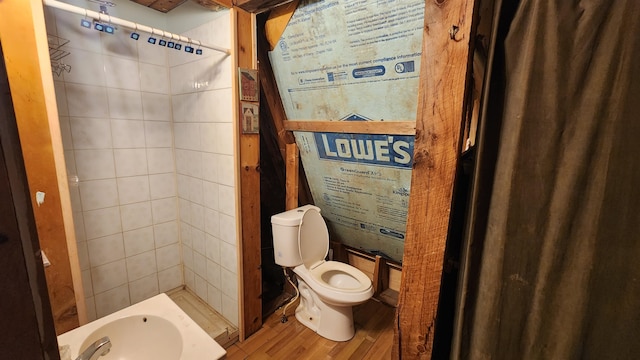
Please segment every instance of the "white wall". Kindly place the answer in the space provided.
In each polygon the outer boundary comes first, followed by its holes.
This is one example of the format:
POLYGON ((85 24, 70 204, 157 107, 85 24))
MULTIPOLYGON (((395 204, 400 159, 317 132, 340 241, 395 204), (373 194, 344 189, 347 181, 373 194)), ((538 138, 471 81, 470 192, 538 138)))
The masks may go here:
MULTIPOLYGON (((171 77, 177 177, 180 217, 180 228, 186 285, 236 326, 238 325, 238 290, 236 234, 237 224, 235 198, 235 153, 234 142, 235 134, 232 110, 232 57, 205 49, 203 57, 196 57, 183 52, 170 52, 171 77)), ((225 11, 226 16, 222 16, 209 23, 183 33, 183 35, 228 48, 230 47, 230 12, 225 11)))
MULTIPOLYGON (((182 254, 185 249, 185 260, 197 259, 198 266, 184 264, 187 285, 231 321, 237 324, 237 264, 226 262, 235 251, 235 205, 233 171, 227 172, 235 153, 227 142, 234 137, 231 114, 231 62, 207 51, 201 57, 147 43, 145 34, 138 42, 129 38, 130 31, 120 28, 113 36, 79 26, 81 16, 47 8, 47 32, 70 40, 66 48, 71 54, 62 60, 71 67, 71 72, 54 77, 69 178, 79 180, 70 184, 79 255, 89 319, 95 319, 152 296, 184 284, 182 254), (224 175, 214 177, 201 173, 185 172, 185 154, 200 159, 200 169, 204 161, 224 175), (195 139, 189 137, 187 143, 199 144, 198 148, 184 148, 186 124, 202 126, 195 139), (191 192, 185 199, 184 178, 189 178, 191 192), (225 282, 215 277, 217 264, 218 274, 226 277, 225 282), (233 239, 226 236, 230 228, 234 228, 233 239), (201 243, 198 231, 202 231, 206 243, 201 243), (200 256, 206 257, 204 273, 200 256), (212 186, 219 192, 213 195, 212 186)), ((193 31, 192 38, 229 47, 229 16, 222 16, 214 22, 193 31)))

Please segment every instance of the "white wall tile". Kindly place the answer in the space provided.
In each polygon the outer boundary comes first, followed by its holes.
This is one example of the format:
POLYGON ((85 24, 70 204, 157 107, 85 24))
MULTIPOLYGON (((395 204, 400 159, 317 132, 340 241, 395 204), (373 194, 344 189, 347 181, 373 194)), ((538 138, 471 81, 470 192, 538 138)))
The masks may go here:
POLYGON ((157 272, 156 267, 156 259, 155 252, 154 250, 146 252, 126 258, 126 264, 127 268, 128 280, 130 282, 134 281, 157 272))
POLYGON ((210 234, 206 233, 205 235, 206 247, 206 257, 216 263, 220 264, 220 244, 221 240, 214 236, 210 234))
POLYGON ((142 97, 143 112, 145 120, 162 121, 168 121, 172 119, 172 112, 173 114, 171 96, 167 95, 143 92, 142 97))
POLYGON ((219 213, 216 211, 205 207, 204 214, 204 228, 205 232, 214 236, 219 236, 220 232, 220 226, 219 213))
POLYGON ((203 204, 203 180, 199 178, 190 177, 189 180, 189 195, 188 199, 192 202, 199 204, 203 204))
POLYGON ((181 174, 177 174, 176 179, 177 177, 177 192, 178 196, 184 199, 189 199, 189 191, 190 179, 191 178, 186 175, 181 174))
MULTIPOLYGON (((191 224, 191 202, 187 200, 180 198, 178 201, 179 207, 180 219, 183 223, 187 224, 191 224)), ((189 242, 190 247, 190 233, 186 233, 185 230, 188 227, 184 227, 184 229, 181 229, 181 237, 183 242, 189 242)), ((188 228, 190 229, 190 225, 188 228)))
POLYGON ((92 295, 91 297, 86 297, 85 300, 86 309, 88 322, 94 321, 97 317, 95 303, 95 299, 92 295))
POLYGON ((120 204, 130 204, 150 200, 150 192, 149 177, 145 175, 141 176, 125 177, 118 178, 117 182, 120 204))
POLYGON ((80 21, 83 17, 79 15, 60 10, 55 11, 58 36, 69 40, 69 46, 75 49, 83 49, 99 53, 101 52, 100 32, 90 29, 85 28, 80 26, 80 21))
POLYGON ((129 257, 135 255, 145 252, 153 250, 155 248, 154 243, 154 232, 153 227, 146 227, 142 228, 129 231, 125 231, 123 235, 124 240, 124 244, 125 256, 129 257))
POLYGON ((212 89, 231 88, 232 84, 232 62, 230 56, 224 56, 224 54, 213 54, 211 58, 199 60, 195 69, 195 78, 202 82, 206 82, 211 85, 207 89, 212 89))
POLYGON ((76 237, 76 241, 79 242, 86 241, 86 236, 85 232, 84 225, 83 213, 81 211, 77 211, 74 207, 73 209, 73 213, 72 215, 74 224, 74 228, 76 237))
POLYGON ((220 264, 223 268, 228 270, 233 273, 237 273, 237 255, 235 246, 222 241, 220 244, 220 264))
POLYGON ((203 181, 203 205, 207 208, 214 210, 219 210, 219 185, 216 183, 207 181, 203 181))
POLYGON ((204 278, 207 276, 206 269, 206 258, 201 254, 195 251, 193 253, 193 270, 195 274, 204 278))
POLYGON ((183 279, 181 265, 175 266, 158 272, 159 292, 165 292, 172 289, 176 288, 181 285, 184 284, 183 279))
POLYGON ((76 117, 82 117, 105 118, 109 117, 109 109, 107 99, 107 88, 103 87, 78 84, 66 83, 65 85, 69 116, 76 117))
POLYGON ((201 150, 205 152, 212 153, 216 153, 218 148, 217 141, 217 137, 216 133, 217 129, 215 123, 201 123, 200 126, 200 138, 199 140, 201 144, 201 150))
POLYGON ((194 253, 191 247, 187 246, 188 245, 183 244, 181 248, 182 252, 182 261, 185 268, 185 269, 189 269, 193 272, 194 264, 194 253))
POLYGON ((224 268, 221 268, 221 289, 223 294, 228 296, 232 299, 238 301, 238 284, 237 277, 235 272, 230 272, 224 268))
POLYGON ((124 248, 123 237, 121 233, 116 234, 90 240, 87 241, 87 244, 91 267, 100 266, 118 260, 123 259, 125 255, 124 248))
POLYGON ((115 179, 105 179, 103 180, 93 180, 80 182, 79 187, 83 209, 86 211, 109 207, 118 206, 118 191, 115 179))
POLYGON ((201 205, 191 202, 190 209, 191 224, 193 227, 202 231, 204 230, 204 207, 201 205))
POLYGON ((180 232, 180 238, 182 245, 189 246, 187 247, 192 247, 192 239, 191 235, 192 227, 183 220, 185 219, 181 219, 179 230, 180 232))
POLYGON ((193 291, 195 291, 195 276, 194 271, 185 266, 183 270, 184 278, 184 282, 187 287, 193 291))
POLYGON ((226 88, 224 89, 210 90, 199 93, 198 112, 210 122, 218 122, 229 123, 233 122, 233 109, 232 92, 231 88, 226 88))
POLYGON ((141 93, 137 91, 113 88, 108 88, 107 92, 108 94, 108 103, 109 115, 113 119, 143 120, 142 98, 141 93))
POLYGON ((186 155, 187 165, 187 174, 193 177, 202 178, 202 152, 196 151, 187 151, 187 157, 186 155))
POLYGON ((111 127, 109 119, 93 118, 83 118, 73 117, 69 119, 69 123, 73 147, 71 148, 78 149, 107 149, 112 147, 111 127))
POLYGON ((178 243, 159 248, 156 249, 156 253, 157 267, 158 271, 164 270, 180 264, 180 248, 178 243))
POLYGON ((144 175, 148 174, 147 165, 147 157, 145 149, 114 149, 115 166, 117 177, 123 177, 140 175, 144 175))
POLYGON ((100 294, 96 294, 95 298, 96 312, 97 317, 103 317, 122 309, 130 305, 130 300, 128 286, 125 284, 100 294))
POLYGON ((140 63, 140 68, 141 90, 145 92, 168 94, 170 93, 170 81, 168 69, 164 66, 140 63))
POLYGON ((216 123, 216 134, 217 136, 215 140, 217 147, 217 152, 221 154, 232 155, 235 153, 234 142, 234 137, 235 137, 233 128, 234 124, 230 123, 216 123))
POLYGON ((235 217, 220 213, 219 216, 220 225, 219 229, 220 233, 220 239, 229 244, 236 245, 236 239, 237 235, 236 234, 237 226, 236 222, 235 217))
POLYGON ((207 260, 207 280, 209 283, 217 288, 221 288, 221 270, 220 265, 208 259, 207 260))
POLYGON ((236 200, 235 188, 229 186, 219 185, 219 211, 227 215, 234 216, 236 210, 235 206, 236 200))
POLYGON ((171 222, 162 223, 154 225, 154 233, 155 247, 158 248, 172 244, 178 243, 179 239, 178 232, 178 228, 177 221, 169 221, 171 222))
POLYGON ((155 149, 147 149, 148 163, 148 168, 149 174, 166 173, 174 171, 174 156, 171 148, 157 148, 155 149))
POLYGON ((62 139, 63 147, 65 151, 70 151, 74 148, 73 143, 72 132, 71 134, 70 118, 67 116, 59 116, 59 123, 61 134, 62 139))
POLYGON ((196 123, 175 123, 174 125, 175 147, 180 149, 195 150, 200 150, 200 124, 196 123))
POLYGON ((218 174, 220 165, 219 163, 219 159, 222 155, 215 154, 209 153, 202 153, 202 179, 212 182, 218 182, 218 174))
POLYGON ((82 278, 82 282, 83 286, 84 294, 85 297, 92 297, 93 295, 93 287, 91 279, 91 274, 89 269, 85 269, 87 270, 83 270, 81 274, 82 278))
POLYGON ((235 186, 235 160, 233 156, 225 155, 220 155, 218 158, 218 183, 229 186, 235 186))
POLYGON ((145 134, 143 121, 137 120, 111 120, 111 125, 113 148, 145 148, 145 134))
POLYGON ((99 294, 103 292, 117 287, 126 283, 127 279, 125 259, 120 260, 103 265, 91 268, 91 274, 93 282, 94 293, 99 294))
POLYGON ((191 231, 192 239, 192 248, 194 251, 199 253, 203 255, 206 253, 205 246, 205 235, 204 231, 194 228, 192 228, 192 233, 191 231))
POLYGON ((202 299, 206 299, 207 297, 207 283, 204 277, 200 276, 196 274, 195 279, 196 290, 195 288, 196 295, 202 299))
POLYGON ((222 302, 221 298, 222 294, 220 290, 217 288, 209 284, 208 287, 207 302, 211 307, 217 311, 217 312, 222 313, 222 302))
POLYGON ((168 66, 167 55, 167 48, 150 44, 145 41, 138 41, 137 43, 138 47, 139 61, 143 63, 146 63, 158 65, 168 66))
POLYGON ((165 148, 173 146, 173 137, 171 123, 163 121, 144 121, 145 134, 146 146, 156 148, 165 148))
POLYGON ((120 218, 120 213, 118 207, 113 207, 98 210, 86 211, 83 213, 83 217, 87 239, 93 239, 122 232, 122 228, 120 218))
POLYGON ((77 245, 77 249, 79 261, 80 269, 82 270, 86 270, 90 268, 90 263, 88 254, 87 243, 86 241, 81 241, 76 243, 77 245))
POLYGON ((197 107, 197 102, 198 98, 197 93, 179 94, 172 92, 172 102, 173 118, 174 122, 178 123, 183 122, 195 122, 196 120, 198 108, 197 107))
POLYGON ((138 280, 133 281, 129 283, 129 291, 130 295, 131 303, 134 304, 152 297, 159 294, 159 287, 158 274, 154 273, 138 280))
POLYGON ((174 174, 170 173, 160 174, 149 175, 149 181, 152 199, 158 199, 176 196, 176 189, 175 178, 174 174))
POLYGON ((63 81, 54 81, 54 86, 56 97, 56 101, 58 112, 59 117, 68 117, 69 113, 68 112, 67 97, 66 93, 65 84, 63 81))
POLYGON ((122 218, 122 227, 124 231, 132 230, 150 226, 152 225, 152 218, 151 205, 148 201, 120 206, 120 210, 122 218))
POLYGON ((80 181, 84 181, 91 180, 111 178, 115 177, 115 169, 113 151, 109 149, 103 150, 75 150, 74 154, 77 173, 80 181))
POLYGON ((237 301, 229 297, 222 293, 222 315, 230 322, 235 326, 238 326, 238 306, 237 301))
POLYGON ((154 224, 162 223, 177 219, 176 198, 168 198, 166 199, 152 200, 153 220, 154 224))
POLYGON ((138 54, 137 43, 130 38, 132 31, 123 27, 118 27, 116 34, 112 35, 106 34, 102 34, 101 41, 103 54, 111 56, 120 57, 138 62, 138 54))
POLYGON ((140 91, 140 73, 138 65, 138 62, 130 59, 122 58, 111 56, 104 56, 104 66, 106 74, 106 83, 108 87, 113 88, 140 91))
POLYGON ((75 48, 77 49, 69 49, 70 54, 63 59, 64 64, 71 66, 71 72, 62 72, 62 76, 65 82, 83 84, 87 85, 102 86, 106 86, 106 80, 103 57, 102 54, 75 48))
POLYGON ((188 157, 189 153, 188 150, 175 149, 175 153, 176 171, 179 174, 185 175, 189 175, 188 162, 188 157))

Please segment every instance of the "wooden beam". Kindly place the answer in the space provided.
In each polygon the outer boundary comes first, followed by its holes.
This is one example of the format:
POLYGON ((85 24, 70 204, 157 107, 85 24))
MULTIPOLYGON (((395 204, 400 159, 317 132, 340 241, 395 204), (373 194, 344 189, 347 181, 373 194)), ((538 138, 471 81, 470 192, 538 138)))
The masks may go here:
POLYGON ((287 4, 280 6, 269 13, 269 17, 265 24, 265 35, 269 45, 269 50, 273 50, 281 37, 299 3, 299 0, 295 0, 287 4))
POLYGON ((52 264, 44 270, 57 334, 70 330, 87 321, 72 215, 65 164, 49 55, 42 2, 38 0, 0 1, 0 34, 26 171, 40 246, 52 264), (36 201, 36 192, 44 193, 44 201, 40 205, 36 201))
POLYGON ((287 120, 284 124, 286 130, 293 131, 325 132, 340 133, 380 134, 411 135, 415 134, 416 121, 389 121, 385 122, 379 121, 297 121, 287 120))
MULTIPOLYGON (((242 115, 240 107, 237 79, 238 75, 234 76, 237 122, 239 145, 239 155, 240 169, 238 173, 240 192, 240 206, 238 219, 241 223, 240 248, 241 279, 240 288, 241 305, 240 318, 240 341, 244 339, 262 327, 262 303, 261 296, 262 288, 261 263, 260 198, 260 174, 259 169, 260 139, 259 134, 242 134, 242 115)), ((235 54, 236 67, 251 69, 256 67, 254 44, 255 16, 238 8, 233 8, 232 12, 236 47, 235 54)))
POLYGON ((474 35, 473 19, 478 0, 440 0, 425 2, 425 8, 418 108, 411 189, 400 293, 395 328, 393 359, 429 359, 432 355, 445 247, 451 210, 455 177, 459 159, 461 135, 464 122, 466 93, 468 89, 470 65, 474 35))
POLYGON ((299 207, 298 198, 299 170, 299 151, 296 143, 287 144, 286 149, 286 186, 286 203, 285 207, 287 211, 299 207))
POLYGON ((380 255, 376 255, 374 265, 373 281, 374 291, 374 296, 378 296, 385 290, 389 287, 389 268, 384 259, 380 255))
POLYGON ((280 5, 290 2, 292 0, 233 0, 233 5, 248 12, 253 13, 260 13, 274 8, 280 5))

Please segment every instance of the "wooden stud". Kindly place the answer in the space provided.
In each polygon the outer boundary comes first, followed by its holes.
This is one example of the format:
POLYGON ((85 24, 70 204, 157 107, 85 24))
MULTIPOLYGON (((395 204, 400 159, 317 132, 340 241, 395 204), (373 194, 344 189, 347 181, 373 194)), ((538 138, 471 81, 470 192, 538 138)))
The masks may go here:
MULTIPOLYGON (((262 289, 261 260, 260 201, 260 174, 259 169, 260 139, 259 134, 243 134, 238 130, 239 148, 239 163, 238 180, 240 191, 240 202, 238 219, 241 223, 241 227, 239 255, 241 269, 239 290, 240 300, 240 341, 259 330, 262 325, 262 304, 261 293, 262 289)), ((233 30, 236 45, 235 70, 239 67, 253 69, 256 65, 254 46, 254 15, 237 8, 232 8, 233 30)), ((237 129, 242 128, 242 116, 239 110, 238 77, 236 74, 234 81, 237 129)))
POLYGON ((57 334, 70 330, 86 322, 86 313, 72 217, 71 203, 67 185, 67 178, 52 75, 51 70, 42 2, 38 0, 0 1, 0 35, 18 128, 37 230, 41 248, 49 258, 51 265, 44 270, 57 334), (44 202, 40 205, 35 202, 36 191, 45 193, 44 202))
POLYGON ((287 211, 298 207, 298 194, 299 172, 299 151, 296 143, 286 145, 286 205, 285 207, 287 211))
POLYGON ((291 131, 329 132, 336 133, 351 133, 374 134, 415 135, 415 121, 392 121, 388 122, 372 121, 323 121, 319 120, 315 121, 297 121, 289 120, 285 122, 285 129, 291 131))
POLYGON ((452 203, 453 188, 459 159, 462 128, 464 121, 465 98, 469 85, 469 75, 474 33, 472 21, 477 0, 441 0, 425 2, 425 9, 418 108, 411 189, 403 263, 403 269, 395 328, 393 359, 428 359, 432 357, 434 335, 445 249, 452 203))
POLYGON ((380 255, 376 255, 374 269, 373 278, 374 292, 374 296, 378 296, 389 287, 389 268, 384 259, 380 255))

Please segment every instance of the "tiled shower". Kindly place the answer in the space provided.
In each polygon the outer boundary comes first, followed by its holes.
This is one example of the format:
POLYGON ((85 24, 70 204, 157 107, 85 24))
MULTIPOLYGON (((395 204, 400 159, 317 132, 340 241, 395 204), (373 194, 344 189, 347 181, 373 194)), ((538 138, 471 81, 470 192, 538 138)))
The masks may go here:
MULTIPOLYGON (((232 103, 232 62, 229 56, 203 48, 203 55, 191 54, 148 43, 144 34, 137 42, 130 37, 131 31, 121 28, 112 35, 81 27, 82 16, 46 8, 47 33, 70 41, 64 48, 70 53, 63 60, 70 70, 53 74, 69 182, 79 256, 89 320, 93 320, 160 293, 185 285, 234 325, 238 326, 238 286, 236 194, 234 129, 232 103)), ((213 20, 182 34, 203 42, 230 48, 230 14, 223 10, 213 20)))

